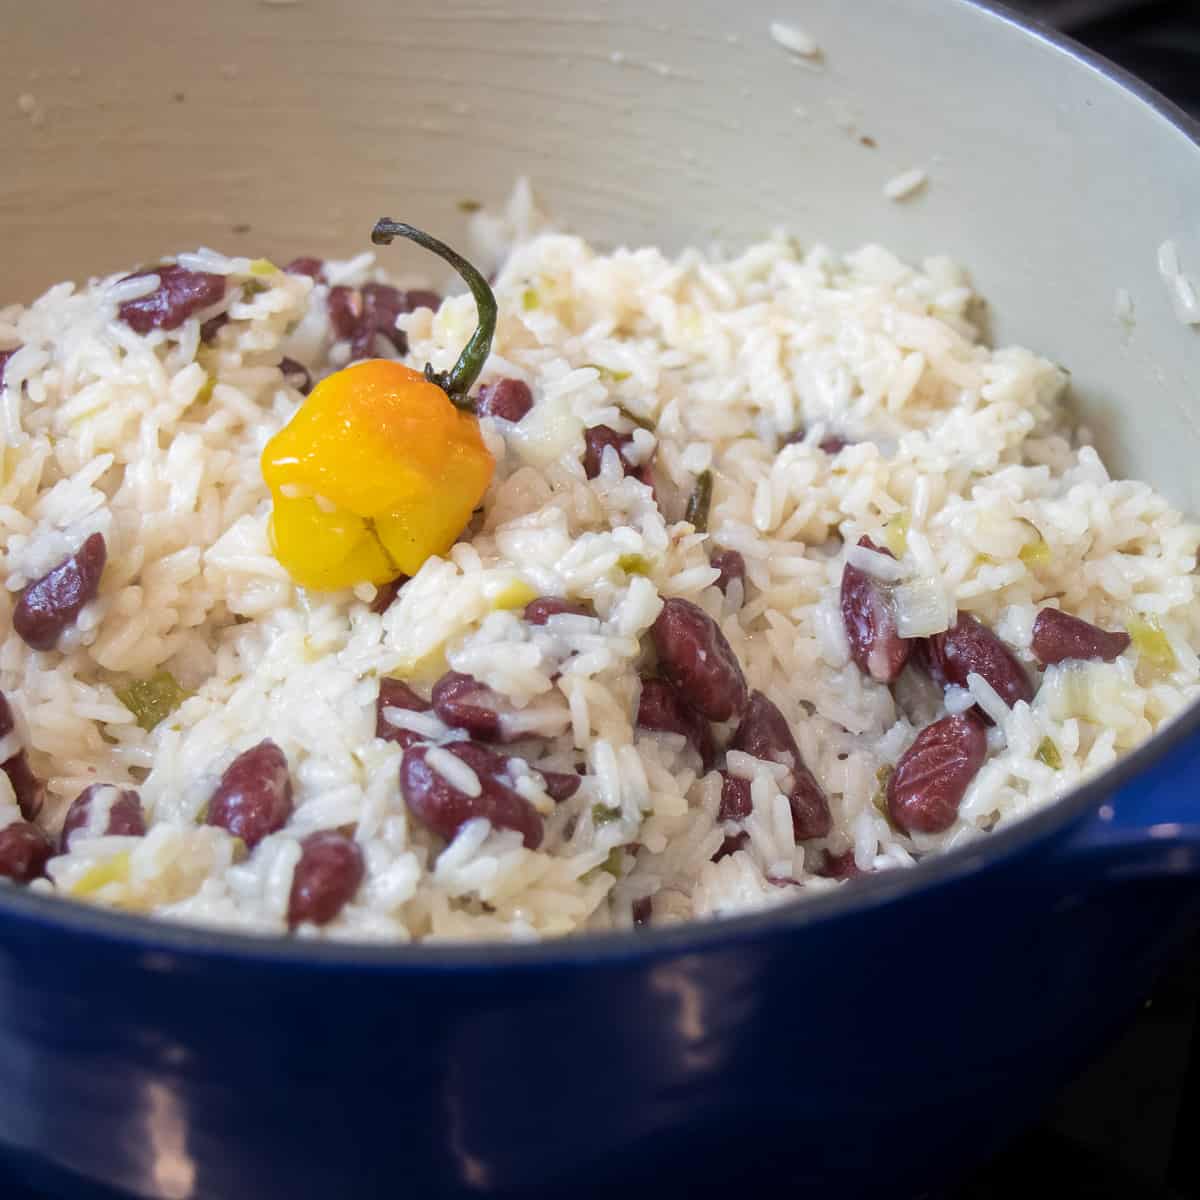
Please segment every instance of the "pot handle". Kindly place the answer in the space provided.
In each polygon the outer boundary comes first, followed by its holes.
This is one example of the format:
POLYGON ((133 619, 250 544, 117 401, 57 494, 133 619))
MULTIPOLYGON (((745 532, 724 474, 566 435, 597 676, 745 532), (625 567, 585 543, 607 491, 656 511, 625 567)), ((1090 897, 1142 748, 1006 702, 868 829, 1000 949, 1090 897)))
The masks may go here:
POLYGON ((1086 816, 1066 837, 1061 856, 1085 867, 1103 882, 1157 878, 1200 878, 1200 733, 1181 730, 1166 753, 1145 770, 1121 783, 1108 801, 1086 816))

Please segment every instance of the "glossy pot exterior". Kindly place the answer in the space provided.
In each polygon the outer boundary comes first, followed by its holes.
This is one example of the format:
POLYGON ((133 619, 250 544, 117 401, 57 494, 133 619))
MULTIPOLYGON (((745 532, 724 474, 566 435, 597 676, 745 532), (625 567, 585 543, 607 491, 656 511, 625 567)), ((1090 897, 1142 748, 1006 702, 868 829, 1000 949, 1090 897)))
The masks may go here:
POLYGON ((643 1187, 665 1195, 708 1195, 777 1169, 793 1195, 908 1196, 950 1181, 1018 1128, 1142 996, 1158 964, 1200 917, 1200 827, 1146 833, 1189 798, 1200 760, 1193 731, 1103 807, 1107 821, 1083 804, 1065 828, 1007 838, 999 851, 942 862, 914 889, 901 878, 864 883, 857 903, 848 894, 725 925, 556 946, 399 953, 355 948, 312 950, 140 928, 132 938, 121 922, 73 909, 66 924, 42 906, 10 912, 0 939, 0 1129, 13 1171, 61 1196, 221 1197, 438 1196, 606 1196, 643 1187))
MULTIPOLYGON (((229 937, 130 920, 20 893, 0 893, 0 1149, 10 1172, 59 1196, 190 1198, 606 1195, 641 1184, 661 1194, 709 1194, 771 1164, 797 1195, 904 1196, 947 1182, 1010 1135, 1143 995, 1157 965, 1200 920, 1200 714, 1191 713, 1111 774, 1030 821, 915 872, 866 880, 833 896, 738 920, 537 947, 368 949, 229 937)), ((845 245, 876 239, 914 258, 945 251, 967 262, 997 315, 992 334, 1050 353, 1072 368, 1079 402, 1114 467, 1155 481, 1178 505, 1200 512, 1199 336, 1176 322, 1154 262, 1158 243, 1175 239, 1185 265, 1200 271, 1200 150, 1179 114, 1153 106, 1073 54, 961 0, 808 0, 801 6, 697 0, 454 0, 432 5, 126 1, 118 8, 64 0, 15 15, 0 46, 0 66, 31 98, 0 127, 0 223, 13 247, 8 280, 18 293, 199 242, 277 256, 353 251, 382 212, 459 237, 458 200, 499 201, 522 170, 573 226, 601 241, 746 239, 777 223, 845 245), (822 44, 822 61, 797 60, 768 36, 770 21, 793 18, 822 44), (914 164, 930 171, 926 192, 903 206, 882 200, 883 181, 914 164), (1135 322, 1114 321, 1117 289, 1130 293, 1135 322)))

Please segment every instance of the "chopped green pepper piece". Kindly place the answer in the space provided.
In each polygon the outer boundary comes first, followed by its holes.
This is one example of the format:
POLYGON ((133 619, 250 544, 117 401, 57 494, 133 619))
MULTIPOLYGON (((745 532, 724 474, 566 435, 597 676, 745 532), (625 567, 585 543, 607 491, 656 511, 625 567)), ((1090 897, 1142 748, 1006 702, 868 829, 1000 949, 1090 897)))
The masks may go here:
POLYGON ((268 259, 261 258, 251 261, 249 268, 249 274, 257 276, 269 276, 274 274, 278 271, 278 267, 268 259))
POLYGON ((1134 615, 1126 623, 1126 628, 1141 661, 1154 671, 1168 675, 1178 666, 1175 653, 1166 635, 1158 624, 1151 618, 1144 618, 1134 615))
POLYGON ((181 686, 171 674, 164 669, 148 679, 131 681, 125 688, 116 690, 117 698, 134 716, 139 727, 148 732, 152 730, 192 694, 181 686))
POLYGON ((618 404, 617 409, 626 419, 636 426, 651 432, 655 432, 656 428, 653 422, 632 412, 623 405, 618 404))
POLYGON ((688 501, 684 518, 699 532, 707 532, 709 512, 711 504, 713 485, 713 476, 711 470, 705 470, 698 476, 695 487, 688 501))
POLYGON ((603 380, 614 382, 620 382, 630 378, 632 372, 619 370, 606 367, 600 364, 588 362, 583 364, 583 366, 597 371, 603 380))
POLYGON ((598 827, 619 819, 620 814, 618 810, 611 809, 604 805, 600 804, 595 804, 592 808, 592 813, 593 823, 598 827))
POLYGON ((1042 739, 1037 748, 1036 753, 1037 759, 1045 765, 1054 770, 1060 770, 1063 764, 1060 752, 1055 742, 1048 736, 1042 739))
POLYGON ((1022 546, 1019 552, 1019 558, 1026 565, 1030 567, 1046 566, 1051 562, 1052 558, 1051 550, 1047 542, 1039 536, 1037 539, 1022 546))
POLYGON ((216 381, 212 375, 209 375, 198 391, 192 403, 197 404, 207 403, 212 398, 216 381))
POLYGON ((624 856, 623 847, 614 847, 609 853, 604 863, 602 864, 600 869, 610 874, 616 878, 621 878, 624 856))
POLYGON ((536 289, 530 287, 523 290, 521 298, 522 306, 525 311, 531 311, 537 309, 540 304, 540 298, 536 289))
POLYGON ((872 802, 877 811, 883 816, 893 830, 899 832, 892 820, 887 801, 887 792, 891 777, 894 772, 894 767, 887 763, 876 770, 877 789, 873 797, 872 802))
POLYGON ((907 551, 907 535, 911 525, 911 516, 906 510, 902 510, 891 517, 884 527, 884 542, 895 558, 902 559, 907 551))
POLYGON ((620 555, 617 565, 628 574, 645 576, 650 574, 651 564, 645 557, 639 554, 629 553, 620 555))

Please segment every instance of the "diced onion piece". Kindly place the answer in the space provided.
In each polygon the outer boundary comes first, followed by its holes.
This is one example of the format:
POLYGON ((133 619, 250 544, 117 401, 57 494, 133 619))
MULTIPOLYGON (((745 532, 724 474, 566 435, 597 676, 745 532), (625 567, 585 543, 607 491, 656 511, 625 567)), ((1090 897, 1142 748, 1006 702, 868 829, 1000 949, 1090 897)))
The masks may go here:
POLYGON ((953 614, 944 589, 937 581, 929 578, 921 578, 899 585, 892 592, 897 631, 901 638, 927 637, 950 628, 953 614))
POLYGON ((583 437, 583 421, 573 412, 569 395, 556 394, 547 397, 534 406, 521 422, 506 433, 506 440, 525 463, 540 468, 569 457, 578 457, 582 449, 583 437))
POLYGON ((1119 663, 1069 661, 1046 669, 1036 702, 1044 706, 1050 716, 1060 722, 1074 717, 1114 731, 1118 745, 1126 745, 1143 723, 1140 712, 1129 703, 1129 677, 1119 663))

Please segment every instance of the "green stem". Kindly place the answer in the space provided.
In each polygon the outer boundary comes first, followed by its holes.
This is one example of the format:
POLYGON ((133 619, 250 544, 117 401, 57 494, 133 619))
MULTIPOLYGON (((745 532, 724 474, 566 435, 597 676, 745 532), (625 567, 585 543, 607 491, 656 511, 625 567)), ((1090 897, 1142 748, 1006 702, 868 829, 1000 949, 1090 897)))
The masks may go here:
POLYGON ((490 353, 497 320, 497 303, 488 282, 475 267, 443 242, 409 225, 383 218, 376 223, 370 236, 375 245, 388 245, 397 236, 405 238, 436 254, 453 267, 466 283, 476 302, 478 314, 478 325, 453 368, 449 372, 436 373, 428 363, 425 369, 426 378, 443 389, 456 406, 473 411, 474 405, 468 394, 482 370, 490 353))

